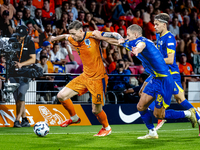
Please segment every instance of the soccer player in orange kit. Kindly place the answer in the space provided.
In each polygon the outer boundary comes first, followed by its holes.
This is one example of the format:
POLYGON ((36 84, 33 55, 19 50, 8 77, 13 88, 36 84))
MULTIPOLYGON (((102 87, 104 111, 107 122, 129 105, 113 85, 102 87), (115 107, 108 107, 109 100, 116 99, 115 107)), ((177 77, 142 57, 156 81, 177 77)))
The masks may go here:
MULTIPOLYGON (((76 113, 72 102, 70 98, 76 95, 82 95, 88 91, 92 94, 92 110, 93 114, 97 117, 98 121, 103 125, 102 129, 96 134, 93 136, 105 136, 111 134, 111 127, 110 127, 105 113, 102 108, 105 102, 105 94, 108 81, 108 77, 105 68, 103 64, 101 51, 99 47, 100 42, 92 37, 92 32, 84 32, 82 28, 83 27, 82 23, 76 20, 68 26, 69 34, 60 35, 55 37, 51 36, 51 41, 64 40, 68 40, 74 47, 78 53, 82 61, 83 65, 83 73, 79 76, 74 79, 65 86, 57 95, 59 100, 64 107, 69 113, 71 117, 67 120, 60 124, 61 127, 66 127, 71 124, 75 123, 79 123, 81 120, 76 113)), ((102 35, 109 37, 113 37, 111 33, 104 33, 103 31, 102 35)), ((114 32, 115 36, 121 36, 114 32)))

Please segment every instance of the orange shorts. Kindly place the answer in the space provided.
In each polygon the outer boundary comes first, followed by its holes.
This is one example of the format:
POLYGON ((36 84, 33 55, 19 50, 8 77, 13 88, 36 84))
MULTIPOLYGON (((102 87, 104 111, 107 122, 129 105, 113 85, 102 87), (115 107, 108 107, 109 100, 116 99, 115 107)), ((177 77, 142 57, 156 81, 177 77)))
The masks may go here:
POLYGON ((104 105, 105 101, 105 93, 107 89, 108 79, 108 77, 100 79, 89 79, 85 77, 81 74, 81 75, 75 78, 65 86, 79 93, 78 95, 80 96, 84 94, 88 91, 91 93, 92 97, 92 103, 96 104, 100 104, 104 105))

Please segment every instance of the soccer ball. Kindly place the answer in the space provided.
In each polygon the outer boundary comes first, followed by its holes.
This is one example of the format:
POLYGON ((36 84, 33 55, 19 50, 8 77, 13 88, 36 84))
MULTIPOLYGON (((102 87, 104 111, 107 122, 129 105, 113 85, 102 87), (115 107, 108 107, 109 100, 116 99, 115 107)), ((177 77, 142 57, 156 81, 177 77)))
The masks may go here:
POLYGON ((42 137, 46 136, 49 132, 49 127, 47 123, 40 121, 42 122, 38 122, 34 125, 34 129, 33 129, 35 134, 42 137))

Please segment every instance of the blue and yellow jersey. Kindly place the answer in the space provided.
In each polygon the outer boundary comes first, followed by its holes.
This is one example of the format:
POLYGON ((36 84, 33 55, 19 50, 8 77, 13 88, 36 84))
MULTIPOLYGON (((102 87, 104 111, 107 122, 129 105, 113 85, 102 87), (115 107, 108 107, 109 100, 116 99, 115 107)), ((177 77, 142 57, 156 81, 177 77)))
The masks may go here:
POLYGON ((142 63, 143 67, 144 67, 146 72, 153 75, 155 77, 167 77, 170 73, 169 74, 169 69, 165 62, 163 57, 161 53, 155 46, 153 42, 144 37, 140 37, 135 40, 131 41, 126 41, 126 42, 122 44, 122 46, 131 51, 131 46, 136 47, 140 42, 144 42, 146 45, 146 46, 141 53, 139 53, 137 57, 142 63))
POLYGON ((157 47, 161 52, 164 58, 167 58, 168 57, 168 53, 175 53, 174 57, 174 61, 173 64, 167 64, 170 70, 170 73, 173 74, 179 74, 179 69, 177 64, 176 63, 176 42, 175 38, 172 33, 168 31, 164 35, 160 37, 160 35, 158 34, 156 34, 157 42, 157 47))

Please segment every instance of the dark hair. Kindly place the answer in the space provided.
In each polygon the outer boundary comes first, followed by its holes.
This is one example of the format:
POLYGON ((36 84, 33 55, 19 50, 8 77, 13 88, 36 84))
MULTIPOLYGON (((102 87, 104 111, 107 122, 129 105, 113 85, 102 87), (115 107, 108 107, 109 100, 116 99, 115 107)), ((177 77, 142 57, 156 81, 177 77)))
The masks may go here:
POLYGON ((45 1, 43 2, 48 1, 46 2, 50 3, 50 0, 43 0, 45 1))
POLYGON ((35 14, 38 10, 42 10, 40 8, 36 8, 35 10, 35 14))
POLYGON ((117 60, 118 65, 119 63, 119 62, 123 61, 124 63, 124 60, 122 59, 118 59, 120 60, 117 60))
POLYGON ((139 33, 141 36, 142 34, 142 29, 139 25, 135 24, 132 25, 127 28, 128 31, 128 29, 132 31, 131 32, 135 31, 139 33))
POLYGON ((62 6, 63 8, 66 4, 70 4, 66 1, 64 1, 62 2, 62 6))
POLYGON ((196 8, 192 8, 191 10, 191 14, 192 13, 196 12, 197 14, 197 9, 196 8))
POLYGON ((46 49, 42 49, 40 53, 40 56, 44 51, 48 51, 46 49))
POLYGON ((140 76, 143 80, 144 82, 148 77, 149 76, 145 73, 141 73, 143 74, 140 74, 139 78, 140 76))
POLYGON ((45 55, 40 55, 40 60, 43 60, 41 59, 46 58, 46 59, 49 58, 45 55))
POLYGON ((89 26, 90 25, 86 24, 82 27, 85 28, 89 28, 89 26))
POLYGON ((186 10, 189 12, 188 8, 183 8, 182 11, 183 12, 186 10))
POLYGON ((118 32, 121 30, 125 31, 124 30, 124 29, 120 27, 117 31, 118 32))
POLYGON ((151 13, 150 15, 150 19, 153 15, 157 15, 155 13, 151 13))
POLYGON ((98 3, 94 0, 90 1, 90 5, 92 3, 98 3))
POLYGON ((68 16, 67 12, 63 12, 61 15, 61 19, 64 15, 66 15, 68 16))
POLYGON ((155 20, 157 20, 161 22, 168 23, 168 22, 170 18, 168 14, 165 13, 161 13, 155 16, 155 20))
POLYGON ((134 12, 135 17, 137 15, 135 14, 139 11, 141 13, 139 9, 135 9, 134 12))
POLYGON ((1 54, 0 56, 0 60, 2 57, 6 57, 5 56, 1 54))
POLYGON ((172 19, 173 22, 175 19, 178 19, 178 17, 174 16, 172 19))
POLYGON ((48 21, 44 23, 44 26, 46 29, 47 25, 51 25, 52 28, 52 25, 50 21, 48 21))
POLYGON ((120 55, 119 54, 119 52, 118 51, 114 51, 112 55, 112 57, 116 54, 120 55))
POLYGON ((60 45, 58 43, 54 43, 53 45, 53 49, 56 45, 60 45))
POLYGON ((15 13, 17 14, 19 12, 23 13, 23 11, 19 10, 15 13))
POLYGON ((33 24, 33 23, 29 21, 29 22, 26 23, 26 27, 27 26, 30 24, 34 25, 33 24))
POLYGON ((84 27, 83 26, 83 25, 80 21, 76 20, 74 21, 73 22, 69 24, 68 29, 69 30, 73 29, 77 30, 84 27))
POLYGON ((86 14, 85 13, 84 11, 80 11, 79 10, 78 15, 82 13, 86 14))

